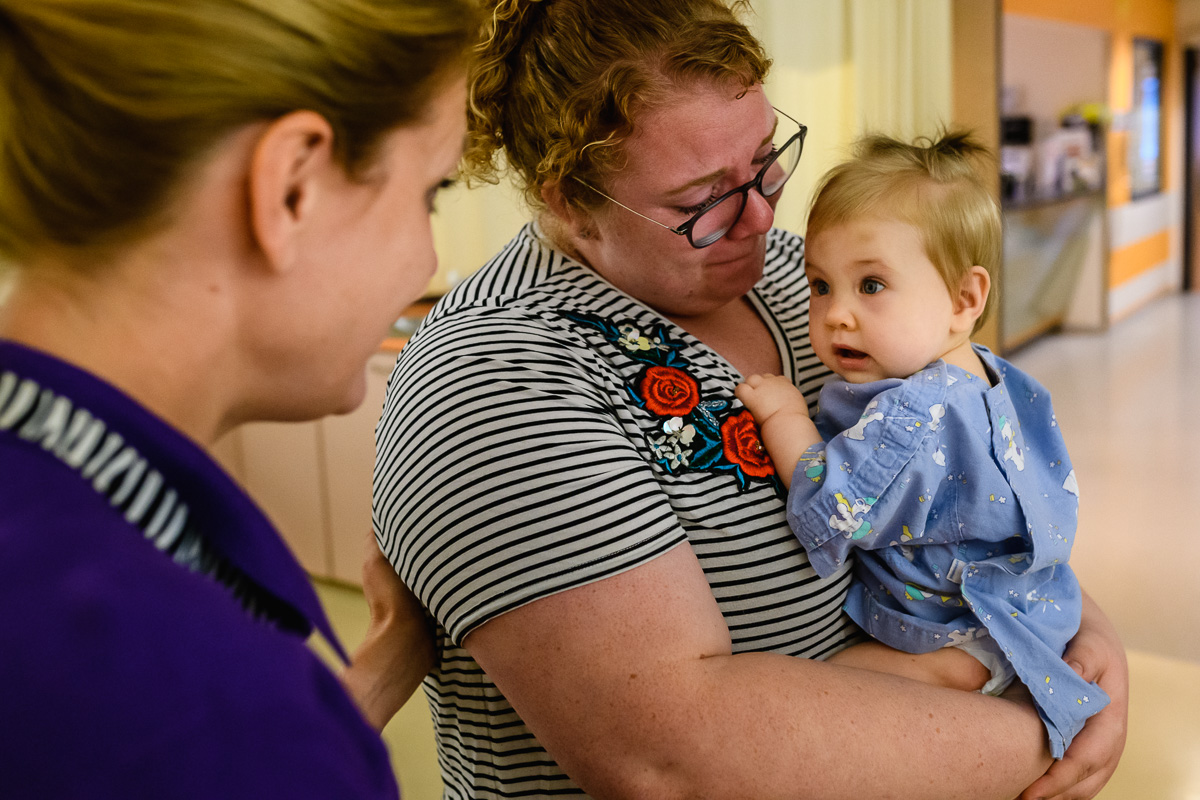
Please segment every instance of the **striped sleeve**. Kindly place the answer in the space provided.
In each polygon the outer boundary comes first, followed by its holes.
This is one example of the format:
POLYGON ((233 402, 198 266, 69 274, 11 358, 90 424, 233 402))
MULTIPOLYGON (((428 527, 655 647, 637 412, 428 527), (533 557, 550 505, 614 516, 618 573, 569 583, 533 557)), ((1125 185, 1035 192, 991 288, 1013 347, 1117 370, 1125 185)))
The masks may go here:
POLYGON ((374 522, 381 547, 405 581, 458 644, 478 625, 526 603, 642 565, 687 539, 650 468, 618 418, 618 405, 594 356, 565 332, 518 308, 472 306, 434 320, 406 346, 391 377, 377 437, 374 522))

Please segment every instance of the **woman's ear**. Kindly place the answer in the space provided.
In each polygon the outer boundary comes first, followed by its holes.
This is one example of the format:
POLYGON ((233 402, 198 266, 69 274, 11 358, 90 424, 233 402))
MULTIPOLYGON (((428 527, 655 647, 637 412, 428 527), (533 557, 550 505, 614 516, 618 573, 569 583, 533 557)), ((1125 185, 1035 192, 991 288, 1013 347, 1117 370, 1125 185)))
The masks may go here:
POLYGON ((952 328, 953 332, 972 332, 976 322, 985 310, 990 289, 990 276, 987 270, 981 266, 976 265, 971 267, 962 278, 958 292, 954 297, 952 328))
POLYGON ((588 239, 594 237, 594 226, 589 216, 584 212, 570 204, 562 192, 559 182, 542 184, 540 194, 548 209, 562 229, 573 239, 588 239))
POLYGON ((320 115, 310 111, 296 111, 274 120, 265 128, 254 149, 249 169, 248 188, 251 232, 272 270, 287 270, 299 251, 299 235, 321 197, 321 178, 331 166, 337 168, 333 155, 333 132, 328 122, 320 115))

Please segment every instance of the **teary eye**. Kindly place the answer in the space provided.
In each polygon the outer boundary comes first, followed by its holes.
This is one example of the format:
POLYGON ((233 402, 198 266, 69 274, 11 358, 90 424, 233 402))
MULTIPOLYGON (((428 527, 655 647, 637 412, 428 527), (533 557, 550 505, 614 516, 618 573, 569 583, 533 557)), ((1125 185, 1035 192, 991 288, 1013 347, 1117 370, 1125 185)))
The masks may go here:
POLYGON ((752 162, 755 166, 760 166, 764 164, 769 160, 773 158, 778 151, 778 147, 773 144, 767 153, 760 157, 756 157, 752 162))
POLYGON ((715 195, 698 204, 690 206, 677 207, 677 210, 683 215, 689 217, 696 215, 710 207, 716 198, 715 195))

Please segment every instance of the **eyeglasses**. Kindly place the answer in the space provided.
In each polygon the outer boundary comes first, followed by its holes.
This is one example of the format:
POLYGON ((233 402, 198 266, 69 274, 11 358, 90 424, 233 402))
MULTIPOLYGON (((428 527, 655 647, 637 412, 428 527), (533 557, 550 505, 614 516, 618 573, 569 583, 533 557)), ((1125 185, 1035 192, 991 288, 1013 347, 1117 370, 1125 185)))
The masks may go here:
POLYGON ((657 221, 623 204, 582 180, 575 180, 620 207, 675 234, 685 236, 694 248, 704 248, 713 244, 725 236, 739 220, 745 208, 749 192, 756 188, 764 198, 770 198, 778 193, 793 173, 799 161, 808 128, 776 108, 778 114, 794 123, 799 129, 780 145, 774 145, 771 154, 753 179, 712 200, 682 224, 673 227, 657 221))

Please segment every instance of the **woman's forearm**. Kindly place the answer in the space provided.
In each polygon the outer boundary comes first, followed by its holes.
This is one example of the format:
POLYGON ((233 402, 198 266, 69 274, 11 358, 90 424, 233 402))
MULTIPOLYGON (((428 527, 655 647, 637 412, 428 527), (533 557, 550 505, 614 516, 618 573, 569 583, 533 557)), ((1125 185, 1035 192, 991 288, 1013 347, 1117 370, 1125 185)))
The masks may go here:
POLYGON ((729 632, 689 548, 684 545, 637 569, 515 609, 475 630, 465 644, 563 769, 591 795, 604 798, 647 797, 862 798, 871 797, 940 798, 965 796, 1009 800, 1045 771, 1050 762, 1044 727, 1031 705, 925 685, 889 675, 768 653, 731 654, 729 632))
POLYGON ((351 662, 341 675, 343 683, 369 723, 377 730, 381 730, 413 693, 436 663, 437 650, 429 622, 420 603, 400 580, 371 537, 367 544, 367 555, 363 569, 363 588, 370 615, 370 623, 366 636, 351 658, 351 662))
MULTIPOLYGON (((341 673, 342 682, 370 725, 380 732, 419 686, 435 663, 435 652, 432 640, 427 631, 392 629, 383 626, 369 631, 366 638, 353 654, 350 665, 341 673)), ((402 621, 401 626, 410 624, 402 621)))
POLYGON ((708 661, 712 717, 724 720, 710 729, 688 726, 694 737, 693 759, 676 751, 668 757, 688 765, 682 795, 778 797, 850 798, 901 796, 907 799, 962 797, 1010 799, 1041 775, 1050 764, 1044 727, 1031 705, 925 685, 888 675, 765 654, 746 654, 708 661), (719 744, 701 758, 699 742, 715 739, 719 744), (738 763, 755 765, 748 777, 738 763))

